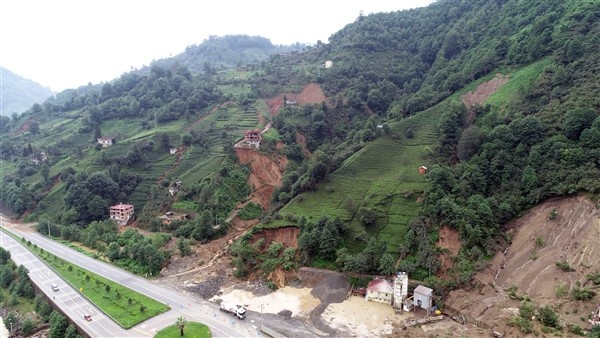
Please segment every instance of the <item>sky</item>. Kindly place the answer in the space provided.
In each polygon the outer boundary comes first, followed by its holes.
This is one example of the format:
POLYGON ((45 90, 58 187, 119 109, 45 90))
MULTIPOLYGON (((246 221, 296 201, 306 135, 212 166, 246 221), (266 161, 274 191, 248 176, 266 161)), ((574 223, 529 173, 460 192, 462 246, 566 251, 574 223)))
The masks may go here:
POLYGON ((291 44, 297 42, 313 45, 319 40, 327 44, 330 36, 355 20, 361 12, 365 15, 426 6, 434 0, 305 0, 285 2, 272 0, 168 0, 1 0, 0 5, 0 66, 43 85, 56 92, 93 83, 108 82, 133 69, 139 69, 155 60, 176 55, 183 52, 187 46, 201 43, 211 35, 221 36, 231 34, 259 35, 270 39, 273 44, 291 44))

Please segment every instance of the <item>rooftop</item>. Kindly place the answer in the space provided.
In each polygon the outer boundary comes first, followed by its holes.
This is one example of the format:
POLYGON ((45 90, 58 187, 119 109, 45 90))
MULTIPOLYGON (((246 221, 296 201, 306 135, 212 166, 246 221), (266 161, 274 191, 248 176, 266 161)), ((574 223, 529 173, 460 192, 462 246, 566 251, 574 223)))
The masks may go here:
POLYGON ((368 284, 367 291, 373 291, 385 293, 393 293, 393 287, 391 282, 385 279, 379 279, 377 278, 373 280, 368 284))

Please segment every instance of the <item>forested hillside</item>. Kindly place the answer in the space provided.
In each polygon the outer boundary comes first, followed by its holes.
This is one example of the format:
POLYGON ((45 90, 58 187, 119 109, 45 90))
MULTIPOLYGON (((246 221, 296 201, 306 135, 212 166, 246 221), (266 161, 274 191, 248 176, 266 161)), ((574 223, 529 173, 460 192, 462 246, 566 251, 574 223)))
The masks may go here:
MULTIPOLYGON (((596 200, 600 185, 599 51, 600 37, 600 1, 444 1, 440 0, 425 8, 361 16, 331 37, 329 42, 306 47, 299 53, 277 53, 251 67, 237 67, 252 62, 256 49, 276 51, 267 39, 244 37, 212 38, 171 59, 158 61, 147 69, 129 72, 109 83, 64 91, 18 119, 1 119, 2 199, 20 214, 58 224, 76 235, 91 222, 107 219, 107 206, 121 201, 136 205, 138 227, 204 242, 227 231, 229 212, 249 196, 248 167, 237 164, 232 145, 248 130, 273 122, 260 151, 274 158, 286 157, 287 163, 281 186, 273 192, 271 207, 260 215, 261 224, 232 246, 238 276, 260 269, 266 274, 281 265, 288 270, 303 264, 364 273, 390 273, 400 268, 418 279, 429 279, 431 284, 453 285, 465 281, 505 240, 503 224, 548 197, 588 192, 596 200), (253 238, 263 227, 296 226, 301 229, 297 255, 289 250, 285 258, 276 245, 267 256, 253 238), (446 225, 458 234, 463 245, 446 276, 451 276, 449 284, 434 277, 441 269, 438 229, 446 225), (463 95, 495 77, 498 72, 508 83, 478 104, 465 106, 463 95), (308 84, 319 84, 328 99, 320 104, 301 104, 302 90, 308 84), (198 216, 162 227, 157 217, 172 208, 198 216), (108 149, 97 144, 98 137, 109 137, 117 142, 108 149), (172 196, 168 190, 182 181, 181 191, 172 196), (416 168, 427 165, 428 173, 420 176, 416 168)), ((106 236, 116 236, 112 227, 94 223, 93 229, 111 229, 106 236)))
POLYGON ((19 114, 32 107, 33 103, 41 103, 53 94, 51 90, 33 81, 13 73, 6 68, 0 67, 2 75, 2 102, 0 103, 2 106, 2 116, 10 116, 13 114, 19 114))
POLYGON ((246 69, 257 69, 263 61, 267 60, 271 55, 281 53, 288 53, 300 51, 306 46, 298 43, 289 46, 283 45, 273 45, 269 39, 258 36, 236 35, 228 35, 223 37, 211 36, 198 45, 189 45, 184 52, 173 57, 154 61, 153 64, 168 68, 173 65, 176 64, 186 67, 193 73, 213 73, 217 71, 236 67, 246 69))

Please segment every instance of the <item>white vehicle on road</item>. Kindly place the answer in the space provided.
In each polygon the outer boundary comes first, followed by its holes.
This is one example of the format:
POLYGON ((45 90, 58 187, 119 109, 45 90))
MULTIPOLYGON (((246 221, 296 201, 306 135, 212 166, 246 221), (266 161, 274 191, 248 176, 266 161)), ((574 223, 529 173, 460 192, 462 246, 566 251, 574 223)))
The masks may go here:
POLYGON ((220 306, 220 310, 227 313, 231 313, 233 315, 237 316, 237 318, 241 320, 245 318, 246 314, 246 310, 243 306, 239 305, 235 305, 227 302, 221 302, 220 306))

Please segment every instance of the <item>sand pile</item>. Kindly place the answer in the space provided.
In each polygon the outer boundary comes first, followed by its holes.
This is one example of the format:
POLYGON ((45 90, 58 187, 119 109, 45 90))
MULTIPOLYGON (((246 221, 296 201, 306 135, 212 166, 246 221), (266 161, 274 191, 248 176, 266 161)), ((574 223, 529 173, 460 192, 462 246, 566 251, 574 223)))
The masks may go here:
POLYGON ((323 303, 338 303, 343 302, 346 298, 351 289, 351 286, 344 276, 341 274, 335 274, 330 276, 329 276, 318 284, 312 289, 311 294, 312 295, 317 298, 323 303))

